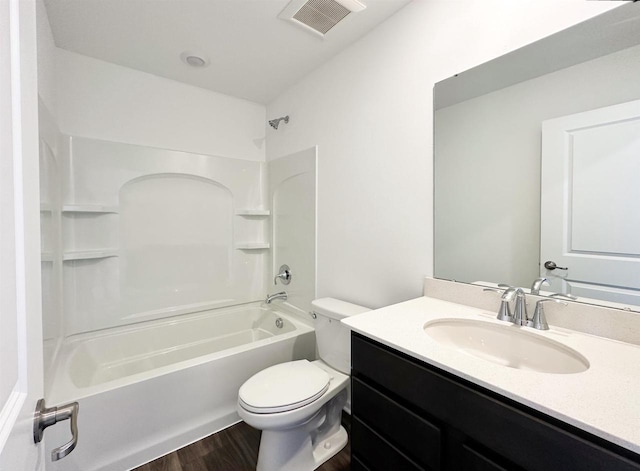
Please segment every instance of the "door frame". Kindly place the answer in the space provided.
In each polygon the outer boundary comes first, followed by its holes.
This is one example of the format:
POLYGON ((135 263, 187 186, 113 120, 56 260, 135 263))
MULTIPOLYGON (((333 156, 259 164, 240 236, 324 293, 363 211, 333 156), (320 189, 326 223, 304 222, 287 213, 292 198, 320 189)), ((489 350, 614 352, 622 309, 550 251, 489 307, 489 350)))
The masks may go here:
POLYGON ((15 310, 17 329, 16 363, 18 375, 8 401, 0 406, 0 469, 33 470, 40 471, 44 469, 44 447, 33 443, 33 416, 37 400, 43 396, 43 373, 41 299, 39 174, 37 62, 36 14, 35 0, 1 0, 8 8, 1 11, 8 26, 9 52, 1 57, 3 69, 10 70, 9 88, 11 95, 11 108, 0 111, 5 113, 4 137, 12 137, 10 151, 0 157, 12 159, 13 167, 13 215, 15 227, 15 310))

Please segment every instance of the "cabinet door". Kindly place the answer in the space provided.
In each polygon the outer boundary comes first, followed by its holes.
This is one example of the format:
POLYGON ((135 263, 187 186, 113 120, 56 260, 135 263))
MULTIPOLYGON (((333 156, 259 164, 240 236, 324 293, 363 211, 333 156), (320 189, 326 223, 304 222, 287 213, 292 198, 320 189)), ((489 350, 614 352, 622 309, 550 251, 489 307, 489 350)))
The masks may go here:
POLYGON ((370 471, 370 469, 363 464, 358 457, 352 454, 351 458, 350 469, 352 471, 370 471))
POLYGON ((521 470, 523 469, 510 463, 507 463, 497 457, 492 456, 484 450, 481 449, 473 444, 465 443, 461 447, 461 451, 460 455, 462 464, 461 469, 468 471, 514 471, 521 470))
POLYGON ((423 467, 430 469, 440 469, 441 451, 441 431, 439 426, 432 423, 358 379, 352 379, 352 391, 353 415, 368 425, 395 448, 423 467))
POLYGON ((424 470, 425 468, 419 466, 409 458, 397 450, 387 441, 372 429, 361 421, 356 417, 354 417, 352 423, 351 437, 352 451, 362 458, 362 462, 372 471, 393 471, 391 470, 413 471, 424 470))

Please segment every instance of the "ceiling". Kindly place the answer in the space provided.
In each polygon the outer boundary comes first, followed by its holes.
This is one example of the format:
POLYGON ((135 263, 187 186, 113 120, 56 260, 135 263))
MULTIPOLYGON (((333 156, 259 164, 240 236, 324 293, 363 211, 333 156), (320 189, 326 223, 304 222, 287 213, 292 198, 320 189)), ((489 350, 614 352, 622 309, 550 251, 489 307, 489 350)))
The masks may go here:
POLYGON ((322 39, 291 23, 277 18, 289 1, 285 0, 44 0, 56 45, 61 48, 98 59, 259 103, 268 103, 282 92, 407 4, 411 0, 362 0, 368 7, 361 12, 348 15, 322 39), (195 68, 182 63, 180 56, 185 51, 196 52, 211 61, 207 67, 195 68))

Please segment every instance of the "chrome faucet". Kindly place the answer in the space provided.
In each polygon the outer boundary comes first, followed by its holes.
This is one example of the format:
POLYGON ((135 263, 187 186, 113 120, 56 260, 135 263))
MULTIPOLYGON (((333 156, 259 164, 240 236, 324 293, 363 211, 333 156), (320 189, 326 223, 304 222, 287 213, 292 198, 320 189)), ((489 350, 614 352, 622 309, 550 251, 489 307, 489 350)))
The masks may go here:
POLYGON ((539 295, 542 285, 545 284, 548 286, 550 286, 548 279, 543 277, 540 277, 535 280, 534 281, 531 287, 530 294, 535 295, 539 295))
POLYGON ((525 293, 522 288, 516 288, 515 295, 516 299, 514 312, 513 315, 513 323, 522 326, 526 326, 529 320, 528 318, 526 304, 526 298, 525 293))
POLYGON ((284 301, 286 301, 288 297, 287 293, 284 291, 280 292, 279 292, 272 295, 267 295, 265 302, 266 304, 270 304, 273 300, 277 299, 281 299, 284 301))
MULTIPOLYGON (((525 291, 521 288, 511 286, 504 284, 498 284, 500 289, 490 288, 486 288, 482 291, 489 291, 501 294, 501 304, 498 312, 497 319, 511 322, 519 326, 525 326, 540 330, 548 330, 549 326, 546 320, 544 309, 544 303, 552 301, 566 306, 568 303, 556 298, 563 297, 567 299, 578 299, 570 295, 553 294, 548 298, 537 301, 533 316, 530 320, 528 317, 525 291), (515 297, 515 307, 512 315, 510 308, 510 303, 515 297)), ((547 279, 541 278, 533 283, 539 282, 538 288, 547 279)))

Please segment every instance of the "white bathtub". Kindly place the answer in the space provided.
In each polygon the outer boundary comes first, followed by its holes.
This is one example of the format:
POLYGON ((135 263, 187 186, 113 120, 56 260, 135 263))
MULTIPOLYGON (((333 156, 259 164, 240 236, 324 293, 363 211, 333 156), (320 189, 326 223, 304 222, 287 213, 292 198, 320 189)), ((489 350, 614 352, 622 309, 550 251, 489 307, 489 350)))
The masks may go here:
POLYGON ((301 358, 313 359, 315 354, 315 333, 311 326, 295 315, 254 303, 241 306, 186 315, 176 318, 75 336, 66 341, 58 356, 54 382, 46 397, 48 407, 72 401, 80 402, 78 446, 69 456, 55 463, 49 462, 50 450, 68 441, 70 434, 68 420, 50 427, 45 438, 47 471, 89 471, 106 470, 121 471, 133 468, 240 421, 235 410, 238 387, 252 375, 270 365, 301 358), (278 317, 285 321, 281 329, 275 325, 278 317))

